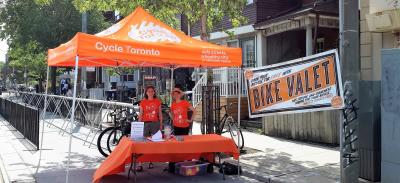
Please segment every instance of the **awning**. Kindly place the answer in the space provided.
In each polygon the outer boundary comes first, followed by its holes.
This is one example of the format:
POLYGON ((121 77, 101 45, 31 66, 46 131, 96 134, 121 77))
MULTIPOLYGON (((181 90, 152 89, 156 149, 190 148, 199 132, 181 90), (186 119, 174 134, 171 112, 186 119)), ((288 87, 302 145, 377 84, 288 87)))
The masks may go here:
POLYGON ((131 14, 116 24, 101 32, 95 35, 81 33, 77 33, 74 38, 58 47, 48 51, 48 66, 74 66, 76 55, 79 59, 79 67, 86 66, 95 67, 109 66, 113 67, 117 66, 126 67, 232 67, 241 66, 242 62, 242 54, 240 48, 232 48, 216 45, 192 38, 179 31, 175 30, 157 19, 139 7, 131 14))

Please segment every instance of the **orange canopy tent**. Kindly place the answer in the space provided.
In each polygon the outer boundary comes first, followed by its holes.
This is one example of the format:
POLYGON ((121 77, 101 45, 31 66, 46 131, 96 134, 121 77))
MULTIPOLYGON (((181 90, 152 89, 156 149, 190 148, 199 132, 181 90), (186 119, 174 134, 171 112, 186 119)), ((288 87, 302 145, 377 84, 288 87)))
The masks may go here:
MULTIPOLYGON (((158 20, 139 6, 134 12, 116 24, 101 32, 95 35, 91 35, 83 33, 77 33, 74 38, 56 48, 48 50, 48 66, 69 67, 74 65, 75 69, 73 91, 73 95, 70 120, 70 131, 69 150, 68 157, 70 157, 71 149, 73 125, 75 121, 77 77, 79 67, 162 67, 171 68, 172 72, 175 68, 184 67, 240 67, 242 64, 242 54, 240 48, 230 48, 209 43, 194 39, 181 32, 177 31, 158 20)), ((46 86, 46 91, 44 109, 46 112, 47 104, 47 95, 48 91, 46 86)), ((70 162, 68 158, 67 169, 67 181, 69 174, 69 166, 70 162)), ((241 70, 239 70, 238 81, 241 81, 241 70)), ((240 117, 240 101, 239 99, 238 112, 240 117)), ((42 123, 42 138, 43 136, 44 123, 42 123)), ((49 69, 47 69, 47 82, 49 75, 49 69)), ((241 82, 239 82, 239 88, 241 88, 241 82)), ((238 122, 240 127, 240 118, 238 122)), ((240 99, 240 91, 238 96, 240 99)))
POLYGON ((125 18, 107 29, 95 35, 91 35, 83 33, 77 33, 75 37, 68 42, 48 51, 48 66, 75 66, 76 57, 78 56, 78 66, 84 66, 97 67, 108 66, 113 67, 117 66, 126 67, 132 66, 147 67, 212 67, 236 67, 241 66, 242 62, 241 48, 231 48, 217 45, 195 39, 166 25, 148 13, 143 9, 138 7, 135 11, 125 18))

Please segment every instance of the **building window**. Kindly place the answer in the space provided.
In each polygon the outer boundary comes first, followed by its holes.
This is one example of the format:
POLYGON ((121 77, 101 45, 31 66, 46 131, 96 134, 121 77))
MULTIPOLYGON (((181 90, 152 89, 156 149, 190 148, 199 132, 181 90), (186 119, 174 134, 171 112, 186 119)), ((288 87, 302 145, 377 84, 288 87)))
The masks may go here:
POLYGON ((128 75, 121 75, 121 81, 125 81, 123 82, 130 81, 134 81, 134 75, 130 74, 126 74, 128 75))
POLYGON ((127 77, 128 81, 134 81, 134 75, 128 75, 128 79, 127 77))
POLYGON ((255 55, 255 43, 254 38, 250 38, 252 39, 245 39, 240 41, 240 46, 242 49, 243 59, 243 63, 244 67, 254 67, 256 66, 255 55))
POLYGON ((325 51, 324 46, 324 38, 318 38, 317 41, 316 47, 316 51, 317 53, 324 52, 325 51))

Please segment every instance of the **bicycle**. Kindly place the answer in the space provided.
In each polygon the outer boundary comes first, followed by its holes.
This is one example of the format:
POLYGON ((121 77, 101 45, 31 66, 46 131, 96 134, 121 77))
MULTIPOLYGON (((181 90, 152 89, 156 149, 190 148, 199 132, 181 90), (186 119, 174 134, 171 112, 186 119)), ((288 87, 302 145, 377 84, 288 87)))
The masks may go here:
MULTIPOLYGON (((237 123, 232 116, 229 115, 228 112, 227 108, 231 106, 236 103, 232 103, 225 105, 213 110, 217 111, 221 111, 221 109, 225 109, 225 113, 221 119, 222 120, 217 121, 214 125, 216 133, 220 135, 229 132, 231 137, 234 141, 236 145, 239 149, 243 149, 244 145, 244 138, 241 129, 239 128, 237 123)), ((204 134, 206 129, 206 124, 202 123, 201 128, 202 133, 204 134)))
MULTIPOLYGON (((129 113, 126 109, 119 109, 121 110, 116 109, 109 115, 113 117, 114 125, 113 127, 109 127, 103 130, 100 134, 98 138, 97 145, 99 151, 103 156, 107 157, 114 149, 118 144, 122 137, 130 135, 130 129, 131 125, 130 123, 134 121, 138 121, 138 112, 133 108, 129 113), (103 137, 107 137, 105 143, 103 137), (106 145, 106 149, 102 148, 106 145)), ((163 125, 170 124, 170 119, 168 114, 166 111, 170 108, 167 106, 162 104, 163 125)), ((140 100, 136 102, 133 102, 133 105, 136 106, 140 104, 140 100)))
POLYGON ((113 150, 118 144, 120 140, 123 136, 128 136, 130 133, 130 122, 133 121, 137 121, 138 117, 137 113, 133 108, 133 112, 129 111, 125 108, 123 109, 114 109, 114 111, 113 112, 109 114, 113 119, 114 126, 104 129, 100 134, 97 140, 97 147, 99 151, 103 156, 107 157, 113 150))

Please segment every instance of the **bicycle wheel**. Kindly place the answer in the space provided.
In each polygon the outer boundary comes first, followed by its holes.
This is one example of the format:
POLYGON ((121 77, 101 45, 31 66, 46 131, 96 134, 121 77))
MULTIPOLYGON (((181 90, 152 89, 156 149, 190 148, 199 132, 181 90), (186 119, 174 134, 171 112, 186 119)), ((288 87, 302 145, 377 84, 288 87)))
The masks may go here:
POLYGON ((110 154, 113 151, 118 144, 120 140, 123 136, 123 132, 121 128, 122 127, 117 127, 116 129, 115 127, 113 131, 112 129, 112 131, 109 135, 107 139, 107 148, 110 154))
POLYGON ((231 137, 234 141, 236 145, 237 146, 241 149, 243 149, 244 145, 244 138, 242 132, 238 127, 238 125, 234 119, 230 116, 229 116, 226 121, 226 122, 228 125, 228 130, 230 133, 231 137))
POLYGON ((107 148, 107 139, 109 135, 112 131, 115 128, 113 127, 109 127, 102 131, 98 137, 97 142, 97 147, 99 151, 104 157, 108 157, 109 153, 108 149, 107 148))

